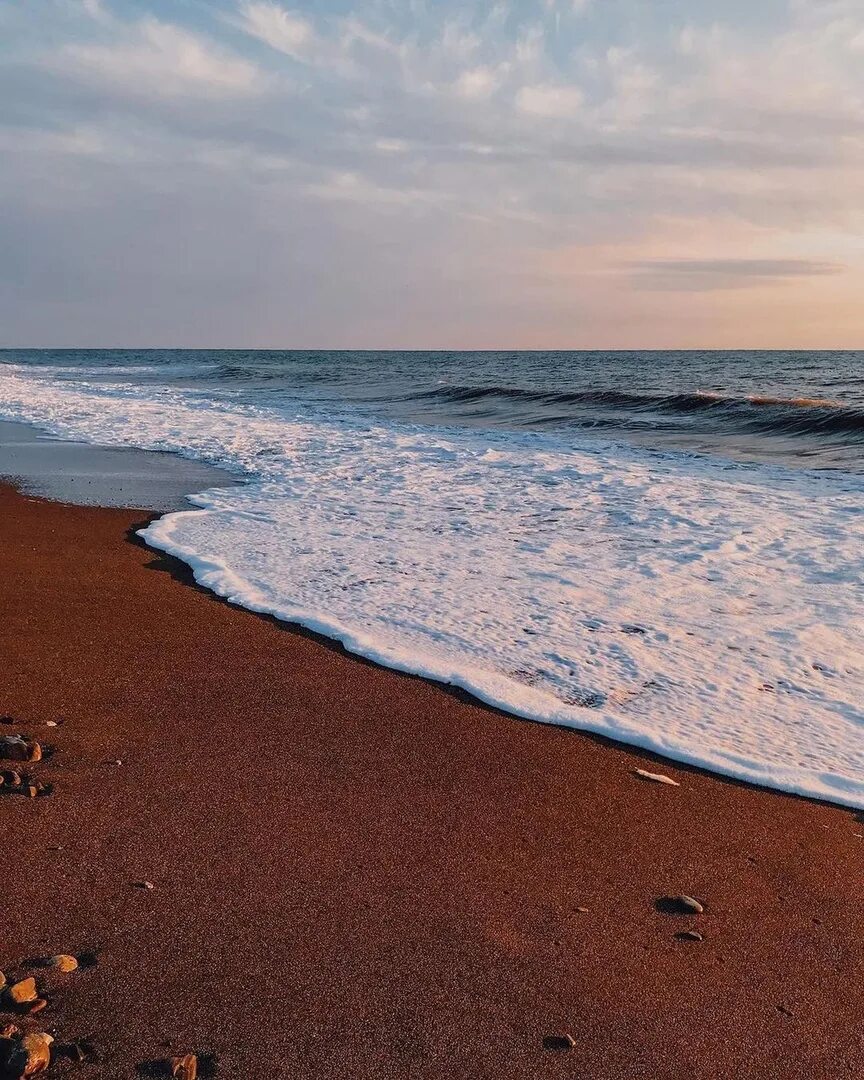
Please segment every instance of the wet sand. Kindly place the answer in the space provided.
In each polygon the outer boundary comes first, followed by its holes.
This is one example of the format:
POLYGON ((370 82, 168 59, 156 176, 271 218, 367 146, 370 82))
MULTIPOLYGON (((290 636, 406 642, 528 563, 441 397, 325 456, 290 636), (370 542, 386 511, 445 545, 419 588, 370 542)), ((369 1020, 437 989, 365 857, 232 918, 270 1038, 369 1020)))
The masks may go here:
POLYGON ((211 1055, 219 1077, 340 1078, 718 1078, 837 1078, 864 1074, 863 815, 729 782, 578 733, 518 721, 462 699, 441 687, 367 664, 312 636, 233 608, 191 585, 183 566, 130 540, 139 512, 48 503, 0 488, 0 713, 15 717, 0 733, 23 732, 56 749, 31 772, 55 788, 49 797, 30 800, 0 793, 5 859, 0 969, 24 973, 29 957, 94 950, 99 964, 67 975, 35 971, 50 1006, 27 1024, 56 1033, 58 1043, 89 1036, 102 1060, 53 1066, 51 1075, 113 1078, 160 1074, 158 1062, 179 1051, 211 1055), (674 917, 655 910, 657 898, 680 892, 704 901, 704 915, 674 917), (681 787, 654 785, 633 775, 637 767, 672 776, 681 787), (544 1049, 544 1037, 568 1033, 575 1043, 568 1051, 544 1049), (705 939, 686 943, 674 935, 691 928, 705 939))
POLYGON ((187 494, 216 486, 221 488, 239 483, 238 479, 223 470, 167 452, 144 451, 128 447, 107 447, 57 438, 29 424, 0 420, 0 477, 14 478, 17 487, 27 493, 82 505, 130 507, 162 512, 189 508, 187 494))

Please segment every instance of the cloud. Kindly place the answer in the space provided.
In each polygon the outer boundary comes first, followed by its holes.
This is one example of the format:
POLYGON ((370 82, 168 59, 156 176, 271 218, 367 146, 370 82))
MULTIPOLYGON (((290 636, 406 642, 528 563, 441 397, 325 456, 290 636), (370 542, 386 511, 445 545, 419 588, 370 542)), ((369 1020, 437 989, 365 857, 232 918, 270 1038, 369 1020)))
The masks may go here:
POLYGON ((263 0, 263 2, 245 2, 240 5, 237 21, 237 25, 248 34, 260 40, 275 50, 298 60, 303 60, 309 57, 316 44, 316 34, 312 23, 300 13, 286 10, 278 4, 263 0))
POLYGON ((637 279, 643 286, 667 290, 705 291, 746 287, 755 282, 775 283, 787 279, 818 277, 842 273, 845 267, 837 263, 800 258, 737 258, 685 259, 658 259, 629 262, 625 267, 637 275, 637 279))
POLYGON ((254 63, 231 54, 205 39, 176 26, 150 17, 122 31, 120 38, 108 44, 70 43, 46 63, 54 70, 73 75, 83 83, 150 97, 190 97, 219 98, 254 92, 260 85, 260 75, 254 63))
POLYGON ((165 316, 165 335, 190 344, 212 334, 256 343, 427 344, 632 344, 732 341, 767 323, 853 344, 861 337, 856 302, 864 283, 864 93, 857 42, 864 29, 861 0, 728 0, 721 11, 707 0, 623 0, 586 4, 563 0, 394 2, 390 0, 225 0, 158 5, 161 16, 142 18, 134 0, 10 0, 0 8, 4 45, 0 74, 0 144, 7 159, 0 174, 0 280, 15 283, 15 304, 0 302, 0 322, 7 338, 25 341, 41 334, 48 303, 58 340, 108 319, 101 297, 111 295, 111 327, 139 332, 142 289, 165 316), (37 257, 41 245, 53 246, 61 273, 37 257), (64 291, 75 274, 83 281, 73 301, 64 291), (398 292, 400 339, 396 342, 392 296, 398 292), (135 269, 125 255, 142 252, 135 269))
POLYGON ((584 100, 583 94, 578 87, 563 85, 544 84, 521 87, 516 97, 516 106, 519 112, 531 116, 558 119, 566 119, 575 118, 581 110, 584 100))
POLYGON ((471 100, 478 100, 489 97, 497 88, 500 80, 496 72, 487 67, 478 67, 461 73, 453 85, 458 96, 471 100))

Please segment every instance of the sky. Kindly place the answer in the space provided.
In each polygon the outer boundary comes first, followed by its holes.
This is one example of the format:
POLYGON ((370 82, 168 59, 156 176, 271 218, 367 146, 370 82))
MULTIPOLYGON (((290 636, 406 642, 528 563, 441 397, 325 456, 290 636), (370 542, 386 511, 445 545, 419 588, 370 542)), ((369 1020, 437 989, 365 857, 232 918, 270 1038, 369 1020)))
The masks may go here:
POLYGON ((320 0, 293 4, 264 0, 0 0, 0 346, 354 348, 863 348, 864 334, 864 0, 320 0))

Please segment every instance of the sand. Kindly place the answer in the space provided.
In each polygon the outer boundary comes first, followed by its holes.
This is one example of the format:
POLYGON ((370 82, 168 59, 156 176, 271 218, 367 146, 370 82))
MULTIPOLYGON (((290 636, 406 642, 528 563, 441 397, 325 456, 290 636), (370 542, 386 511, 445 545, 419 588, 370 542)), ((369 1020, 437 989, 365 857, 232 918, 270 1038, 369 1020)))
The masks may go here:
POLYGON ((217 1077, 342 1078, 716 1078, 839 1078, 864 1073, 864 936, 861 931, 864 822, 854 812, 736 784, 573 732, 521 722, 462 699, 441 687, 364 663, 313 637, 222 603, 191 584, 183 567, 129 540, 140 513, 44 502, 0 488, 0 711, 16 719, 0 729, 39 738, 56 751, 31 771, 55 789, 50 797, 31 800, 0 794, 5 860, 0 969, 26 973, 32 957, 96 951, 99 963, 69 974, 35 971, 50 1004, 34 1021, 63 1041, 89 1036, 101 1060, 52 1070, 82 1078, 158 1075, 162 1058, 188 1050, 211 1056, 217 1077), (675 917, 656 910, 657 899, 680 892, 704 902, 704 915, 675 917), (544 1038, 567 1033, 575 1043, 569 1051, 544 1049, 544 1038), (639 768, 676 779, 680 787, 655 784, 633 774, 639 768), (674 935, 691 928, 705 939, 684 943, 674 935))

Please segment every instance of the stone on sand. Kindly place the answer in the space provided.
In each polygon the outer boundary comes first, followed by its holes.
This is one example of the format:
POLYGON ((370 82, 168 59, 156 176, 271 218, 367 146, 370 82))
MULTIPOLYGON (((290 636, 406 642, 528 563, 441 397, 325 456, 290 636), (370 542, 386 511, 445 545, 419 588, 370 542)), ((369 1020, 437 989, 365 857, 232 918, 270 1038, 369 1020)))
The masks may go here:
POLYGON ((186 1054, 181 1056, 172 1058, 171 1064, 172 1070, 172 1077, 180 1078, 178 1080, 196 1080, 198 1074, 197 1065, 197 1058, 195 1054, 186 1054))
POLYGON ((35 762, 41 760, 42 752, 40 744, 35 741, 28 740, 21 736, 0 736, 0 758, 17 761, 31 761, 35 762))
POLYGON ((77 958, 69 954, 59 954, 50 958, 48 965, 64 973, 69 973, 74 971, 80 966, 77 958))
POLYGON ((33 977, 27 977, 19 980, 9 986, 6 991, 6 995, 9 1001, 15 1005, 22 1005, 30 1003, 38 998, 35 980, 33 977))
POLYGON ((54 1040, 52 1036, 44 1032, 34 1032, 24 1035, 12 1024, 0 1033, 0 1068, 3 1076, 13 1080, 33 1076, 46 1070, 51 1065, 51 1046, 54 1040))
POLYGON ((543 1038, 543 1045, 544 1049, 554 1051, 567 1051, 573 1049, 576 1045, 576 1041, 570 1033, 550 1035, 543 1038))
POLYGON ((670 896, 662 897, 657 903, 658 909, 668 914, 691 915, 704 913, 704 906, 697 899, 685 894, 674 896, 670 896))

